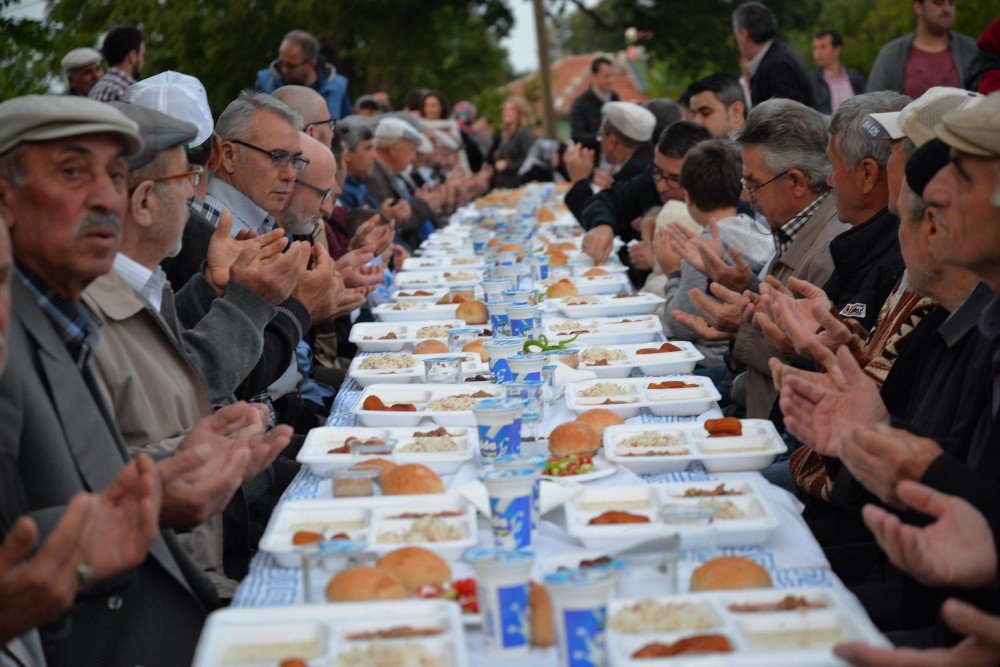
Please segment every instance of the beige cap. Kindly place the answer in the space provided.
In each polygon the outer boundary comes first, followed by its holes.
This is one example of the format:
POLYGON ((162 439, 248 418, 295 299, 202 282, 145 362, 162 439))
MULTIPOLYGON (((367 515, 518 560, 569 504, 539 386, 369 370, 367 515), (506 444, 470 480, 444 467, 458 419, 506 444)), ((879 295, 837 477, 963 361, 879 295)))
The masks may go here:
POLYGON ((134 155, 142 149, 138 126, 111 105, 74 96, 44 95, 30 95, 11 99, 0 104, 0 155, 25 142, 46 141, 97 133, 115 133, 125 142, 126 155, 134 155))
POLYGON ((643 142, 650 141, 656 125, 656 117, 651 111, 637 104, 629 102, 614 101, 605 103, 602 108, 602 115, 608 122, 624 136, 634 141, 643 142))
POLYGON ((940 123, 945 113, 962 108, 983 96, 977 93, 952 87, 933 87, 899 111, 870 114, 862 118, 861 127, 866 134, 874 139, 895 140, 907 137, 918 147, 935 137, 935 129, 940 123))
POLYGON ((64 75, 66 75, 73 70, 94 64, 102 62, 102 54, 95 49, 88 47, 82 47, 73 49, 66 54, 61 62, 61 68, 64 75))
POLYGON ((983 157, 1000 158, 1000 92, 995 92, 973 104, 967 105, 962 109, 945 114, 942 123, 936 129, 937 136, 950 146, 960 151, 983 157))

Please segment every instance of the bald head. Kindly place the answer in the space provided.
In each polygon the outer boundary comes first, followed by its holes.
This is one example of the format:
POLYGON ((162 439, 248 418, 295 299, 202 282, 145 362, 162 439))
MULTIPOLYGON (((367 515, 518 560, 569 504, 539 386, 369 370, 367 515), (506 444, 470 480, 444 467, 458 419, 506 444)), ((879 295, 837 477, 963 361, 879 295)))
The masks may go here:
POLYGON ((301 116, 303 124, 302 130, 326 146, 330 146, 333 131, 328 122, 331 118, 326 102, 322 96, 311 88, 297 85, 287 85, 279 88, 272 93, 273 97, 281 101, 301 116))
POLYGON ((307 170, 298 176, 295 189, 280 217, 281 225, 285 230, 293 234, 311 234, 323 215, 331 215, 338 188, 336 181, 336 162, 330 149, 312 137, 303 132, 300 136, 303 157, 307 158, 310 162, 307 170), (330 197, 324 197, 326 191, 331 191, 330 197))

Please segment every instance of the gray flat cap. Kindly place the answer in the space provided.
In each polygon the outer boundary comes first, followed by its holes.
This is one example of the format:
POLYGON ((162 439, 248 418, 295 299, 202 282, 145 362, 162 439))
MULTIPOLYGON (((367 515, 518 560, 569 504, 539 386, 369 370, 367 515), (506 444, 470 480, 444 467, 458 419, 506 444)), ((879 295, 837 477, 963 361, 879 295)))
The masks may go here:
POLYGON ((112 106, 138 125, 143 148, 129 159, 129 168, 134 170, 152 162, 161 151, 190 142, 197 136, 198 128, 193 124, 179 120, 173 117, 141 105, 121 102, 111 102, 112 106))
POLYGON ((1000 92, 994 92, 988 96, 969 104, 960 110, 948 112, 944 115, 941 123, 936 129, 937 136, 950 146, 964 152, 983 157, 1000 158, 1000 92))
POLYGON ((604 104, 602 108, 602 115, 624 136, 635 141, 644 142, 651 140, 656 124, 656 116, 649 110, 637 104, 626 102, 617 101, 604 104))
POLYGON ((137 125, 112 106, 108 104, 74 96, 46 95, 30 95, 11 99, 0 104, 0 154, 5 153, 22 142, 48 141, 96 133, 115 133, 124 141, 127 156, 141 151, 142 145, 137 125))
POLYGON ((373 122, 363 116, 357 115, 352 115, 339 120, 337 126, 337 132, 341 135, 349 150, 354 150, 362 141, 374 138, 373 122))
POLYGON ((400 118, 388 117, 383 117, 379 122, 375 130, 375 137, 379 137, 391 139, 399 139, 409 141, 420 146, 426 139, 423 134, 419 131, 411 124, 400 118))
POLYGON ((96 63, 100 63, 102 59, 102 54, 95 49, 88 47, 81 47, 69 51, 64 57, 61 62, 61 68, 64 76, 70 72, 70 71, 96 63))

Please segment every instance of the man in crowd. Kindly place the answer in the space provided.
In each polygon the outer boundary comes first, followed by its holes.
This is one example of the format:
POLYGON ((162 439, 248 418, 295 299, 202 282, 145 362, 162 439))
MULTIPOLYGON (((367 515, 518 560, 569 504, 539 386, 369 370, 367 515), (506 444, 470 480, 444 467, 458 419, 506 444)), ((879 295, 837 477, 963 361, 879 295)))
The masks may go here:
POLYGON ((612 88, 614 76, 614 66, 609 57, 603 55, 593 58, 590 67, 590 87, 573 101, 569 115, 572 141, 594 151, 599 151, 598 134, 602 118, 601 113, 604 104, 621 99, 612 88))
POLYGON ((880 51, 869 74, 868 91, 893 90, 915 99, 934 86, 962 87, 971 62, 977 53, 976 41, 971 37, 951 31, 955 14, 955 0, 914 0, 912 8, 917 20, 916 31, 890 41, 880 51))
POLYGON ((582 217, 584 207, 596 189, 608 188, 613 182, 621 182, 647 172, 652 165, 653 155, 652 139, 656 118, 652 112, 636 104, 625 102, 608 102, 603 109, 603 118, 599 133, 601 154, 608 168, 595 168, 596 152, 578 144, 568 150, 564 158, 573 185, 563 198, 566 205, 577 220, 582 217))
POLYGON ((792 47, 777 39, 778 23, 773 11, 761 2, 751 1, 739 5, 733 13, 733 31, 740 55, 748 61, 750 95, 753 106, 775 97, 786 98, 800 102, 808 106, 814 106, 813 93, 804 61, 792 47))
POLYGON ((206 614, 218 602, 209 582, 179 546, 170 527, 193 527, 222 508, 242 481, 260 472, 288 442, 290 430, 280 426, 265 437, 259 412, 243 403, 225 408, 198 423, 174 454, 155 463, 143 455, 131 461, 94 380, 90 357, 99 336, 99 323, 79 299, 88 284, 111 269, 126 207, 127 158, 142 148, 136 125, 111 106, 56 96, 27 96, 0 104, 0 210, 10 231, 15 259, 10 340, 19 351, 0 379, 0 443, 3 465, 15 467, 2 478, 18 477, 23 484, 25 505, 44 535, 50 533, 73 496, 84 490, 97 494, 98 530, 88 565, 80 574, 82 584, 114 578, 78 598, 65 624, 53 629, 45 654, 49 665, 189 664, 206 614))
POLYGON ((144 34, 135 26, 122 26, 111 30, 105 37, 102 47, 103 56, 108 65, 108 70, 91 89, 88 95, 90 99, 105 102, 118 101, 123 98, 128 87, 141 78, 146 48, 144 34))
POLYGON ((279 47, 279 56, 268 68, 258 71, 255 87, 259 92, 272 93, 283 86, 291 84, 310 87, 323 97, 326 102, 330 118, 339 119, 354 113, 347 91, 348 80, 342 75, 337 73, 336 67, 322 58, 318 39, 303 30, 291 30, 283 39, 279 47))
POLYGON ((297 85, 286 85, 273 92, 272 96, 282 102, 301 117, 303 124, 300 129, 308 135, 328 147, 332 146, 333 135, 337 122, 330 114, 327 106, 322 96, 311 88, 297 85))
POLYGON ((64 76, 67 80, 67 95, 87 97, 94 86, 104 75, 101 52, 87 46, 70 50, 61 61, 61 68, 64 76))
POLYGON ((813 84, 815 100, 814 108, 825 114, 831 114, 837 110, 841 103, 853 96, 865 92, 865 79, 857 70, 845 67, 840 61, 843 50, 843 38, 837 30, 825 29, 816 34, 812 41, 812 56, 817 68, 811 73, 811 80, 813 84))
POLYGON ((714 137, 726 141, 731 141, 733 136, 743 127, 747 111, 747 103, 738 77, 727 72, 718 72, 704 77, 690 84, 685 92, 691 120, 706 128, 714 137))

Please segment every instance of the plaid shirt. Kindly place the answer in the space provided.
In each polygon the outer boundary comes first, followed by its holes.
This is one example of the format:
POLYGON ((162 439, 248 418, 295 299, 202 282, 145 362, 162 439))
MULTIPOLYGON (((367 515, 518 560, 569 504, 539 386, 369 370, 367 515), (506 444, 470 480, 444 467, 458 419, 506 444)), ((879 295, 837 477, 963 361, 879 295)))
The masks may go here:
POLYGON ((79 369, 83 369, 94 347, 98 343, 101 320, 83 304, 74 304, 59 295, 41 279, 22 266, 18 264, 15 269, 19 279, 54 325, 61 339, 79 369))
POLYGON ((127 89, 135 83, 135 79, 116 67, 109 67, 106 73, 91 90, 88 97, 93 100, 105 102, 120 101, 124 96, 127 89))
POLYGON ((829 195, 829 191, 819 197, 779 228, 773 235, 776 252, 776 257, 781 257, 787 250, 794 238, 805 226, 813 214, 829 195))
POLYGON ((212 215, 204 215, 210 220, 217 222, 219 216, 223 210, 229 210, 233 219, 231 235, 235 236, 238 232, 245 229, 253 231, 260 236, 272 231, 277 226, 274 218, 264 209, 258 205, 248 196, 227 183, 213 176, 207 187, 205 200, 202 206, 218 211, 212 215))

